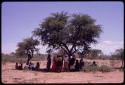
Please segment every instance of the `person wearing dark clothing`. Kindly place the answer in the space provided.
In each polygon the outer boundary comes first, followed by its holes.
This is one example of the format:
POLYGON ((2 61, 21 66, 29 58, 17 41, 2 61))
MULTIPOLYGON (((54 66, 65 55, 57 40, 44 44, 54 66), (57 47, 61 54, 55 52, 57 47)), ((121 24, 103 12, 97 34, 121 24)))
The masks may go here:
POLYGON ((95 61, 93 61, 92 66, 97 66, 97 65, 95 61))
POLYGON ((80 65, 78 60, 76 60, 75 69, 75 71, 79 71, 80 65))
POLYGON ((58 59, 57 56, 54 56, 53 59, 52 70, 53 72, 57 72, 57 63, 58 59))
POLYGON ((84 66, 84 62, 83 59, 80 59, 80 68, 81 70, 84 66))
POLYGON ((49 54, 47 58, 47 71, 50 71, 51 63, 51 55, 49 54))
POLYGON ((40 63, 38 61, 35 68, 35 70, 39 70, 40 66, 40 63))
POLYGON ((70 65, 73 65, 75 62, 75 58, 73 56, 70 61, 70 65))
POLYGON ((18 69, 18 63, 16 61, 15 68, 16 69, 18 69))
POLYGON ((31 67, 32 63, 30 61, 28 65, 30 66, 28 67, 30 71, 32 68, 31 67))
POLYGON ((23 68, 23 64, 22 63, 18 65, 18 63, 16 61, 15 69, 20 70, 24 69, 23 68))
POLYGON ((73 58, 70 58, 69 63, 70 71, 71 71, 75 69, 75 64, 74 66, 75 62, 75 59, 76 61, 75 57, 71 57, 73 58))
POLYGON ((18 67, 19 70, 22 70, 23 68, 23 64, 21 63, 18 67))
POLYGON ((57 64, 57 71, 60 72, 62 71, 63 62, 63 58, 61 56, 57 56, 58 59, 57 64))

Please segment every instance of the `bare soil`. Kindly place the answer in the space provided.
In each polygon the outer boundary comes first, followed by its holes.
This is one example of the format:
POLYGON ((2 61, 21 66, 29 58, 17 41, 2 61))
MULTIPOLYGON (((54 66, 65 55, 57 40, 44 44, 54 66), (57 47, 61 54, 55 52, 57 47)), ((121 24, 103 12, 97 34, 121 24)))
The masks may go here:
MULTIPOLYGON (((115 70, 116 71, 101 73, 103 72, 93 72, 95 73, 91 72, 63 72, 59 73, 51 72, 33 71, 25 70, 17 70, 13 69, 15 68, 15 63, 7 62, 4 64, 2 64, 2 82, 5 83, 122 83, 124 79, 124 73, 123 71, 115 70)), ((110 60, 95 60, 99 66, 100 65, 105 64, 105 65, 112 66, 112 63, 111 65, 110 60)), ((121 61, 117 60, 116 60, 112 62, 116 62, 115 63, 113 66, 118 68, 119 67, 121 66, 121 61)), ((46 61, 40 61, 40 68, 45 68, 46 66, 46 61)), ((94 60, 84 60, 88 62, 92 62, 94 60)), ((34 63, 36 63, 35 61, 34 63)))

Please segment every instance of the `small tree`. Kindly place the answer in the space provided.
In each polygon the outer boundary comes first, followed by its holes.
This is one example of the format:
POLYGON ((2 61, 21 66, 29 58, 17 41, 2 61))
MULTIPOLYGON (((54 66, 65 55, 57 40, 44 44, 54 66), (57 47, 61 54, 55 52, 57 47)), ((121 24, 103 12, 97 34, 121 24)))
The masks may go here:
POLYGON ((25 39, 21 42, 19 42, 17 46, 19 47, 16 49, 16 54, 19 56, 26 56, 27 54, 28 58, 27 61, 28 64, 29 62, 32 58, 35 51, 38 51, 38 48, 35 47, 40 44, 39 43, 36 39, 31 38, 27 38, 25 39), (28 56, 29 54, 32 56, 28 56))
POLYGON ((120 48, 122 49, 117 49, 116 52, 117 57, 118 57, 122 60, 122 64, 121 68, 125 67, 123 66, 124 64, 124 49, 120 48))
POLYGON ((121 59, 122 61, 122 63, 121 68, 125 67, 123 66, 124 64, 124 49, 120 48, 121 49, 116 49, 115 51, 111 56, 112 59, 121 59))
POLYGON ((90 49, 89 52, 88 52, 86 57, 93 59, 95 58, 99 58, 102 53, 102 51, 98 49, 90 49))

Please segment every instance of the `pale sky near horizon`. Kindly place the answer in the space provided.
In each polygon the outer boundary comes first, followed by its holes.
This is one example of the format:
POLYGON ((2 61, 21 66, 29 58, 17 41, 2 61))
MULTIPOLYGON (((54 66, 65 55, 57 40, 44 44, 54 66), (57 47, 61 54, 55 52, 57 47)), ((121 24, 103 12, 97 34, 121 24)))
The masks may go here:
MULTIPOLYGON (((103 33, 101 33, 100 37, 98 40, 98 44, 96 45, 92 45, 92 49, 93 48, 101 49, 105 54, 110 54, 119 48, 123 48, 124 38, 124 4, 121 2, 97 2, 75 2, 71 1, 73 2, 3 2, 2 5, 2 53, 9 53, 14 52, 17 47, 17 43, 22 41, 23 39, 31 36, 33 34, 31 33, 35 28, 39 27, 39 24, 47 17, 52 13, 64 11, 70 13, 68 14, 77 13, 87 14, 89 15, 93 18, 96 19, 96 24, 101 24, 102 26, 103 33)), ((40 51, 41 53, 45 53, 46 49, 46 47, 40 46, 41 50, 40 51)))

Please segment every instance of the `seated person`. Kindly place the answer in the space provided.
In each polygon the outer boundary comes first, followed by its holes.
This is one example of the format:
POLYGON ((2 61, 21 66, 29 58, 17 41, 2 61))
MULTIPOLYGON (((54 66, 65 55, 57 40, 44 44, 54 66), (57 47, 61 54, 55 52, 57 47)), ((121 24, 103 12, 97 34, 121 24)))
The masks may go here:
POLYGON ((20 65, 18 67, 19 70, 22 70, 23 68, 23 64, 21 62, 20 65))
POLYGON ((95 61, 93 61, 92 66, 97 66, 97 65, 95 61))
POLYGON ((35 67, 33 63, 32 62, 30 66, 31 70, 35 70, 35 67))
POLYGON ((29 69, 29 65, 26 64, 24 67, 25 70, 28 70, 29 69))
POLYGON ((35 70, 35 68, 34 64, 30 62, 29 65, 29 69, 31 70, 35 70))

